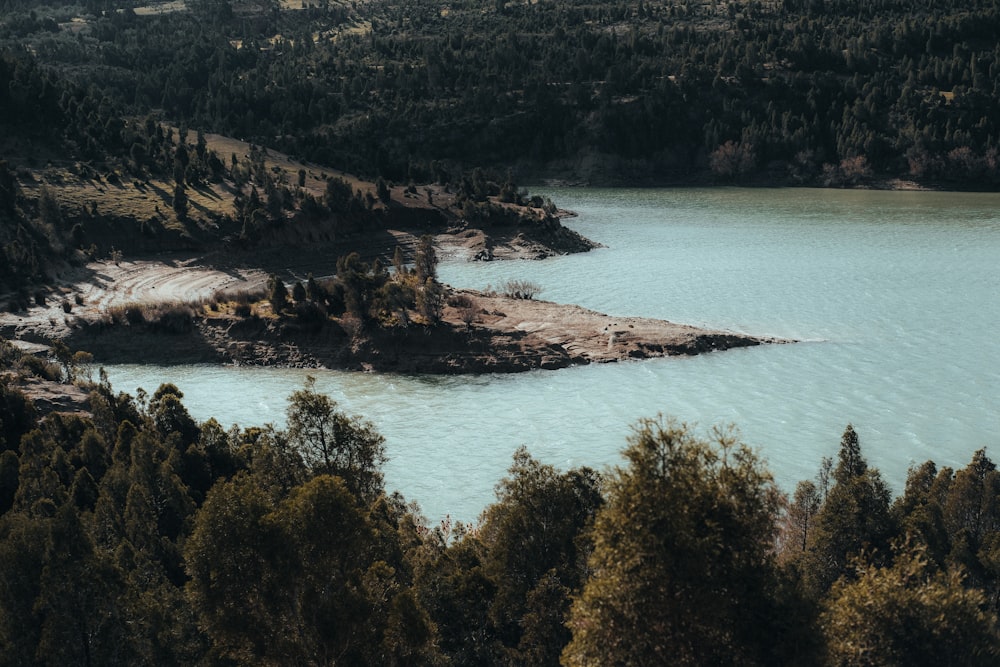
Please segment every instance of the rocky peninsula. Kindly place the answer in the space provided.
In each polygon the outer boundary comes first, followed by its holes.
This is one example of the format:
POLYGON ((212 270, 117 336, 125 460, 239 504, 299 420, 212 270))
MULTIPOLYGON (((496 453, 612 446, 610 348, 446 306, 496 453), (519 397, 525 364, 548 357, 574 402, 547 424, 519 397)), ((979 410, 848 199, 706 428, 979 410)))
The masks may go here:
POLYGON ((16 343, 38 345, 60 339, 73 349, 91 352, 96 363, 203 363, 328 368, 388 372, 442 374, 465 373, 504 373, 698 353, 781 341, 720 331, 712 331, 655 319, 609 316, 572 305, 449 288, 440 319, 436 324, 411 323, 407 326, 362 326, 348 317, 305 322, 294 316, 279 316, 259 311, 241 315, 215 303, 212 296, 222 290, 259 289, 266 277, 260 269, 212 269, 199 258, 167 262, 151 260, 90 265, 88 281, 64 286, 68 298, 22 312, 0 314, 0 335, 16 343), (145 309, 145 315, 113 319, 108 312, 128 312, 129 307, 145 309), (153 313, 173 312, 183 303, 183 317, 165 320, 153 313), (67 313, 63 304, 77 302, 67 313))

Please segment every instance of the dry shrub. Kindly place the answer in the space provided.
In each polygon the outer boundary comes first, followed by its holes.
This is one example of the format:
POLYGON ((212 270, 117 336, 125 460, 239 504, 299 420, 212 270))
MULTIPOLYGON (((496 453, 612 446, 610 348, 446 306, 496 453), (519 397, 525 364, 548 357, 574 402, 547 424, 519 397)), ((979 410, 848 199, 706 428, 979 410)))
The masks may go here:
POLYGON ((480 309, 478 302, 470 296, 465 294, 454 294, 448 298, 448 305, 456 309, 460 319, 468 328, 475 321, 480 309))
POLYGON ((59 364, 50 362, 30 354, 24 354, 16 363, 15 367, 19 372, 27 375, 31 375, 54 382, 60 382, 62 379, 62 370, 59 364))
POLYGON ((200 302, 181 303, 177 302, 167 302, 165 303, 130 303, 117 305, 109 307, 105 314, 106 322, 113 324, 123 324, 134 326, 144 324, 155 331, 173 334, 187 333, 193 329, 196 309, 202 307, 200 302))
POLYGON ((465 294, 457 293, 449 295, 447 302, 448 305, 455 308, 468 308, 474 306, 474 302, 471 296, 465 294))
POLYGON ((252 305, 263 300, 267 297, 267 291, 262 288, 257 289, 219 290, 214 293, 210 301, 215 304, 224 303, 230 303, 234 304, 233 309, 234 314, 239 317, 249 317, 252 313, 252 305))
POLYGON ((111 324, 120 324, 137 325, 145 322, 145 316, 143 304, 133 303, 112 305, 106 310, 106 316, 111 324))
POLYGON ((508 279, 503 287, 503 292, 505 296, 514 299, 532 300, 542 290, 541 286, 536 283, 530 281, 517 279, 508 279))
POLYGON ((168 304, 158 304, 145 313, 147 322, 156 330, 171 334, 181 334, 189 332, 194 328, 194 318, 195 312, 190 304, 170 303, 168 304))

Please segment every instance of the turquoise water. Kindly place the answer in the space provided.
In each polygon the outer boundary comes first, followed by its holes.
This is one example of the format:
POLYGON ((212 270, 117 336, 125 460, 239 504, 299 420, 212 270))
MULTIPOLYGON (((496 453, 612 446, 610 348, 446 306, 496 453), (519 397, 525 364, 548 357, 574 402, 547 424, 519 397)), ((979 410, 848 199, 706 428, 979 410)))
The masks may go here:
MULTIPOLYGON (((541 299, 578 304, 609 314, 654 317, 734 331, 796 339, 803 342, 704 355, 503 376, 419 377, 316 371, 317 385, 353 413, 365 416, 385 435, 390 461, 385 470, 387 486, 420 503, 432 521, 447 515, 472 521, 489 502, 517 447, 525 444, 537 458, 560 467, 614 465, 635 421, 662 413, 707 429, 714 425, 737 424, 745 440, 763 455, 783 489, 815 474, 822 456, 834 456, 845 425, 853 422, 870 463, 880 468, 895 492, 901 491, 908 466, 932 458, 941 465, 963 466, 981 446, 997 459, 1000 434, 1000 195, 736 188, 730 189, 632 190, 562 189, 541 192, 579 215, 566 224, 606 246, 590 253, 546 260, 482 263, 447 261, 439 268, 440 279, 456 286, 482 288, 516 277, 542 285, 541 299)), ((306 370, 116 366, 106 369, 117 389, 133 392, 139 385, 151 391, 163 380, 179 385, 192 416, 242 424, 283 423, 286 396, 303 385, 306 370)))

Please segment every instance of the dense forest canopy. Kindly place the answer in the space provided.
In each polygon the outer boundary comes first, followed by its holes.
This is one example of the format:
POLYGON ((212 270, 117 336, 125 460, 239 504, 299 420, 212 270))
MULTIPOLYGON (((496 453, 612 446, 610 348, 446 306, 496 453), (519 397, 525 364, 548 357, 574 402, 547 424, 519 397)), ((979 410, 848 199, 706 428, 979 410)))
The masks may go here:
MULTIPOLYGON (((572 175, 609 182, 670 183, 692 172, 716 179, 842 185, 888 176, 949 183, 951 187, 994 188, 1000 181, 997 163, 1000 83, 1000 9, 990 0, 936 2, 829 0, 592 3, 586 0, 523 2, 367 2, 363 3, 200 0, 156 8, 92 1, 73 6, 6 0, 0 35, 9 51, 85 88, 92 103, 83 106, 54 87, 31 121, 41 127, 80 116, 110 118, 95 141, 110 148, 123 139, 120 119, 156 112, 167 120, 243 138, 372 177, 433 179, 435 161, 464 166, 517 167, 525 176, 572 175)), ((0 105, 25 104, 7 74, 0 105)))
POLYGON ((856 430, 845 428, 836 459, 823 459, 815 479, 802 481, 789 498, 777 488, 764 462, 729 429, 703 435, 671 419, 649 419, 636 424, 618 467, 600 472, 584 467, 560 471, 518 450, 493 502, 473 525, 427 523, 416 504, 383 487, 384 440, 366 420, 346 414, 309 382, 288 399, 288 427, 222 428, 213 418, 199 424, 189 416, 178 388, 169 384, 135 397, 115 392, 105 379, 89 384, 91 414, 41 414, 11 382, 14 377, 66 377, 63 370, 1 344, 0 353, 12 372, 0 384, 0 665, 63 664, 363 665, 824 664, 990 665, 1000 658, 997 612, 1000 605, 1000 470, 981 450, 959 471, 928 462, 910 469, 903 494, 893 497, 877 470, 867 465, 856 430))

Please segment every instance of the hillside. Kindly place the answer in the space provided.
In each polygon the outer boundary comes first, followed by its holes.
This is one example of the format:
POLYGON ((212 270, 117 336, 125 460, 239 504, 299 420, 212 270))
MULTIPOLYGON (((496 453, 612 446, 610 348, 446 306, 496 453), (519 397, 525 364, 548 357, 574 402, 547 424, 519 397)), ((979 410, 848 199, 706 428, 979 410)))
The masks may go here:
MULTIPOLYGON (((995 188, 1000 182, 997 159, 1000 12, 993 1, 809 0, 706 2, 561 0, 557 2, 369 2, 205 0, 144 5, 120 2, 112 12, 98 2, 68 5, 7 0, 8 12, 0 23, 0 43, 86 89, 93 100, 86 111, 120 118, 153 116, 243 139, 369 177, 419 183, 455 179, 481 165, 501 182, 508 168, 522 181, 550 178, 612 184, 743 182, 852 186, 904 180, 952 188, 995 188)), ((137 143, 106 124, 76 145, 121 143, 126 154, 137 143)), ((74 117, 86 104, 61 97, 51 105, 74 117)))
POLYGON ((0 249, 6 261, 0 264, 0 303, 15 312, 46 300, 45 288, 95 260, 117 261, 167 252, 213 253, 222 265, 236 260, 261 269, 290 272, 320 256, 331 268, 337 257, 357 251, 363 258, 389 264, 397 245, 411 258, 415 239, 421 235, 463 231, 463 244, 478 245, 481 258, 492 258, 496 247, 537 254, 586 250, 593 245, 561 226, 553 203, 528 195, 509 180, 501 185, 486 180, 479 169, 454 181, 447 179, 419 186, 378 179, 371 181, 243 141, 145 119, 118 117, 103 103, 92 107, 95 98, 70 82, 15 57, 0 56, 0 72, 7 72, 11 90, 23 89, 25 94, 5 100, 17 112, 4 116, 0 166, 0 249), (46 107, 46 97, 73 98, 67 109, 46 107))

